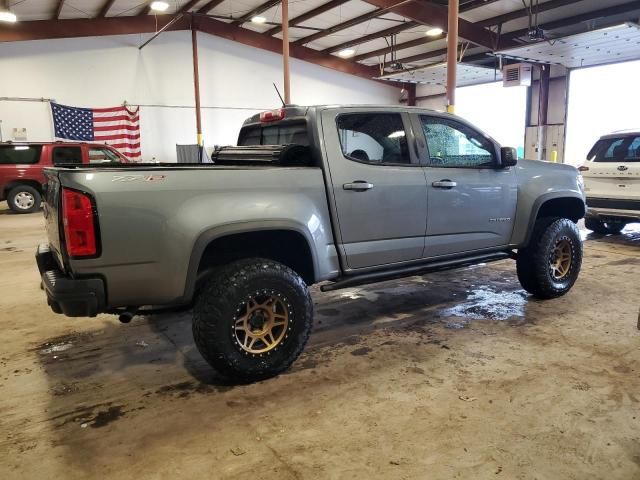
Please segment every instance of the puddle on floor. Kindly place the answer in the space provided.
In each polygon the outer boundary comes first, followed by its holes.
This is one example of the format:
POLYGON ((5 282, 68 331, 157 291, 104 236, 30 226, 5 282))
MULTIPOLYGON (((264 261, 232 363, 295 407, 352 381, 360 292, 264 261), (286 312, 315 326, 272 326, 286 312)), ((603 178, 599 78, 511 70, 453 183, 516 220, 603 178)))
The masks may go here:
POLYGON ((525 306, 527 302, 527 294, 523 290, 498 292, 486 287, 481 287, 471 291, 465 302, 444 310, 440 313, 442 317, 456 317, 455 319, 446 321, 447 328, 458 329, 463 328, 470 320, 495 320, 502 321, 510 319, 514 317, 525 317, 525 306))

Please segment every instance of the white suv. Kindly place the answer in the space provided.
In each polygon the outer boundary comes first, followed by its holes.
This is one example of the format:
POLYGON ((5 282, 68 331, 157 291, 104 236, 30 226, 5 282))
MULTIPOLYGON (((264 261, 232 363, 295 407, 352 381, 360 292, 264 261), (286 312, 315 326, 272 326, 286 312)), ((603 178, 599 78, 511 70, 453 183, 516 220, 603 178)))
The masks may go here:
POLYGON ((617 132, 600 138, 588 154, 587 162, 579 168, 584 179, 588 210, 585 220, 585 226, 596 233, 607 234, 615 234, 620 232, 627 224, 640 221, 640 131, 631 131, 617 132))

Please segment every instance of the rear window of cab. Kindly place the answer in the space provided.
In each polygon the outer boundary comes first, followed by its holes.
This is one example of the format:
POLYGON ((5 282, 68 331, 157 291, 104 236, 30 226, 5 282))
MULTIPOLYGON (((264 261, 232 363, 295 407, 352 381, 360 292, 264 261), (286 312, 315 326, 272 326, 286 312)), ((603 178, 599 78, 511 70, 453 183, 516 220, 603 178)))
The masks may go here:
POLYGON ((306 146, 310 146, 308 131, 306 122, 302 121, 297 121, 258 125, 252 125, 241 128, 238 140, 238 146, 275 145, 283 145, 294 144, 306 146))
POLYGON ((42 146, 30 145, 0 145, 0 165, 5 165, 34 164, 38 163, 40 159, 42 148, 42 146))

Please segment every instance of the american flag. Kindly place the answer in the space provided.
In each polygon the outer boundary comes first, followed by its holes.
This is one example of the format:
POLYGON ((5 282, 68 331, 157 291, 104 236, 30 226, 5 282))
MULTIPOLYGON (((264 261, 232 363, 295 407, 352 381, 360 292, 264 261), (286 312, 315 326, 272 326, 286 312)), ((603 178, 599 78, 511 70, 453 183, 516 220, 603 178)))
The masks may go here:
POLYGON ((132 161, 141 160, 140 142, 139 107, 133 109, 123 106, 108 108, 80 108, 51 103, 56 139, 63 139, 79 141, 90 141, 109 144, 118 150, 132 161))

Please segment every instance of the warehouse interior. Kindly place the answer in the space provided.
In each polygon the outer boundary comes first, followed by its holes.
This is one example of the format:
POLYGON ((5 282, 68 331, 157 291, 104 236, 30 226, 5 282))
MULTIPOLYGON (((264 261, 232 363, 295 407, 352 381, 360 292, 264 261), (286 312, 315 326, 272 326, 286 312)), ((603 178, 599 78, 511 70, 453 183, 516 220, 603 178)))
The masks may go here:
MULTIPOLYGON (((4 479, 74 478, 375 479, 640 479, 640 0, 0 0, 0 281, 0 322, 5 338, 0 363, 0 475, 4 479), (182 220, 201 221, 211 210, 237 216, 223 228, 249 221, 239 213, 245 198, 252 198, 251 211, 270 211, 270 222, 284 229, 286 210, 277 209, 278 190, 293 211, 306 208, 299 195, 323 202, 306 223, 325 252, 334 249, 337 274, 311 281, 301 272, 314 314, 309 342, 300 357, 278 375, 239 382, 216 370, 193 336, 194 302, 165 309, 130 303, 75 318, 55 312, 42 268, 41 247, 69 249, 73 218, 62 218, 56 171, 71 167, 55 156, 66 147, 83 151, 70 190, 88 194, 98 248, 87 260, 60 253, 66 276, 83 279, 92 267, 103 268, 107 284, 122 262, 101 260, 100 253, 150 251, 144 261, 132 262, 121 286, 107 285, 108 300, 119 290, 156 290, 143 298, 161 298, 153 277, 164 277, 168 289, 188 267, 160 254, 194 247, 182 220), (362 115, 400 111, 407 131, 384 134, 414 141, 410 154, 428 180, 428 163, 437 160, 425 127, 426 148, 414 128, 423 114, 458 121, 480 133, 465 148, 498 144, 498 157, 513 151, 511 194, 501 193, 498 202, 518 204, 513 214, 487 213, 472 194, 500 189, 486 181, 465 199, 436 205, 426 193, 424 229, 401 245, 446 250, 447 236, 430 235, 432 224, 445 229, 466 208, 491 217, 485 230, 531 228, 535 239, 538 212, 520 206, 530 200, 536 210, 567 175, 572 175, 584 211, 574 218, 582 263, 566 292, 544 301, 523 284, 514 260, 534 244, 509 243, 509 255, 467 258, 450 268, 367 269, 364 242, 351 248, 340 232, 360 202, 400 178, 398 162, 373 184, 361 176, 338 188, 356 191, 341 208, 330 141, 336 139, 336 152, 357 129, 328 133, 360 108, 362 115), (309 187, 311 165, 282 167, 282 178, 274 180, 267 166, 241 164, 242 127, 282 119, 293 112, 314 112, 306 106, 330 106, 308 124, 320 132, 321 182, 309 187), (125 127, 99 126, 96 119, 117 110, 127 117, 125 127), (342 260, 352 250, 364 264, 362 281, 349 280, 351 260, 342 260), (210 190, 225 190, 226 200, 220 204, 206 204, 210 190), (103 193, 91 190, 94 176, 107 175, 103 193), (85 139, 79 115, 87 114, 93 133, 85 139), (121 189, 137 189, 137 196, 116 198, 121 189), (526 183, 527 164, 542 169, 526 183), (99 134, 100 129, 122 134, 120 141, 99 134), (33 150, 41 160, 15 160, 33 150), (327 120, 332 108, 340 110, 334 125, 327 120), (87 267, 73 274, 69 269, 83 261, 87 267), (225 168, 225 151, 236 161, 225 168)), ((397 218, 395 194, 381 193, 383 202, 377 211, 352 216, 354 232, 381 232, 370 244, 390 242, 397 218)), ((262 225, 248 241, 203 245, 200 254, 214 258, 217 245, 237 262, 252 245, 269 252, 262 225)), ((205 272, 195 263, 194 295, 204 295, 207 279, 224 271, 222 263, 205 272)), ((467 166, 448 169, 444 189, 459 187, 467 166)), ((347 154, 339 160, 360 166, 370 160, 364 146, 347 154)), ((297 239, 285 235, 274 242, 294 252, 297 239)), ((296 271, 295 253, 276 259, 296 271)), ((423 215, 416 205, 404 220, 423 215)))

